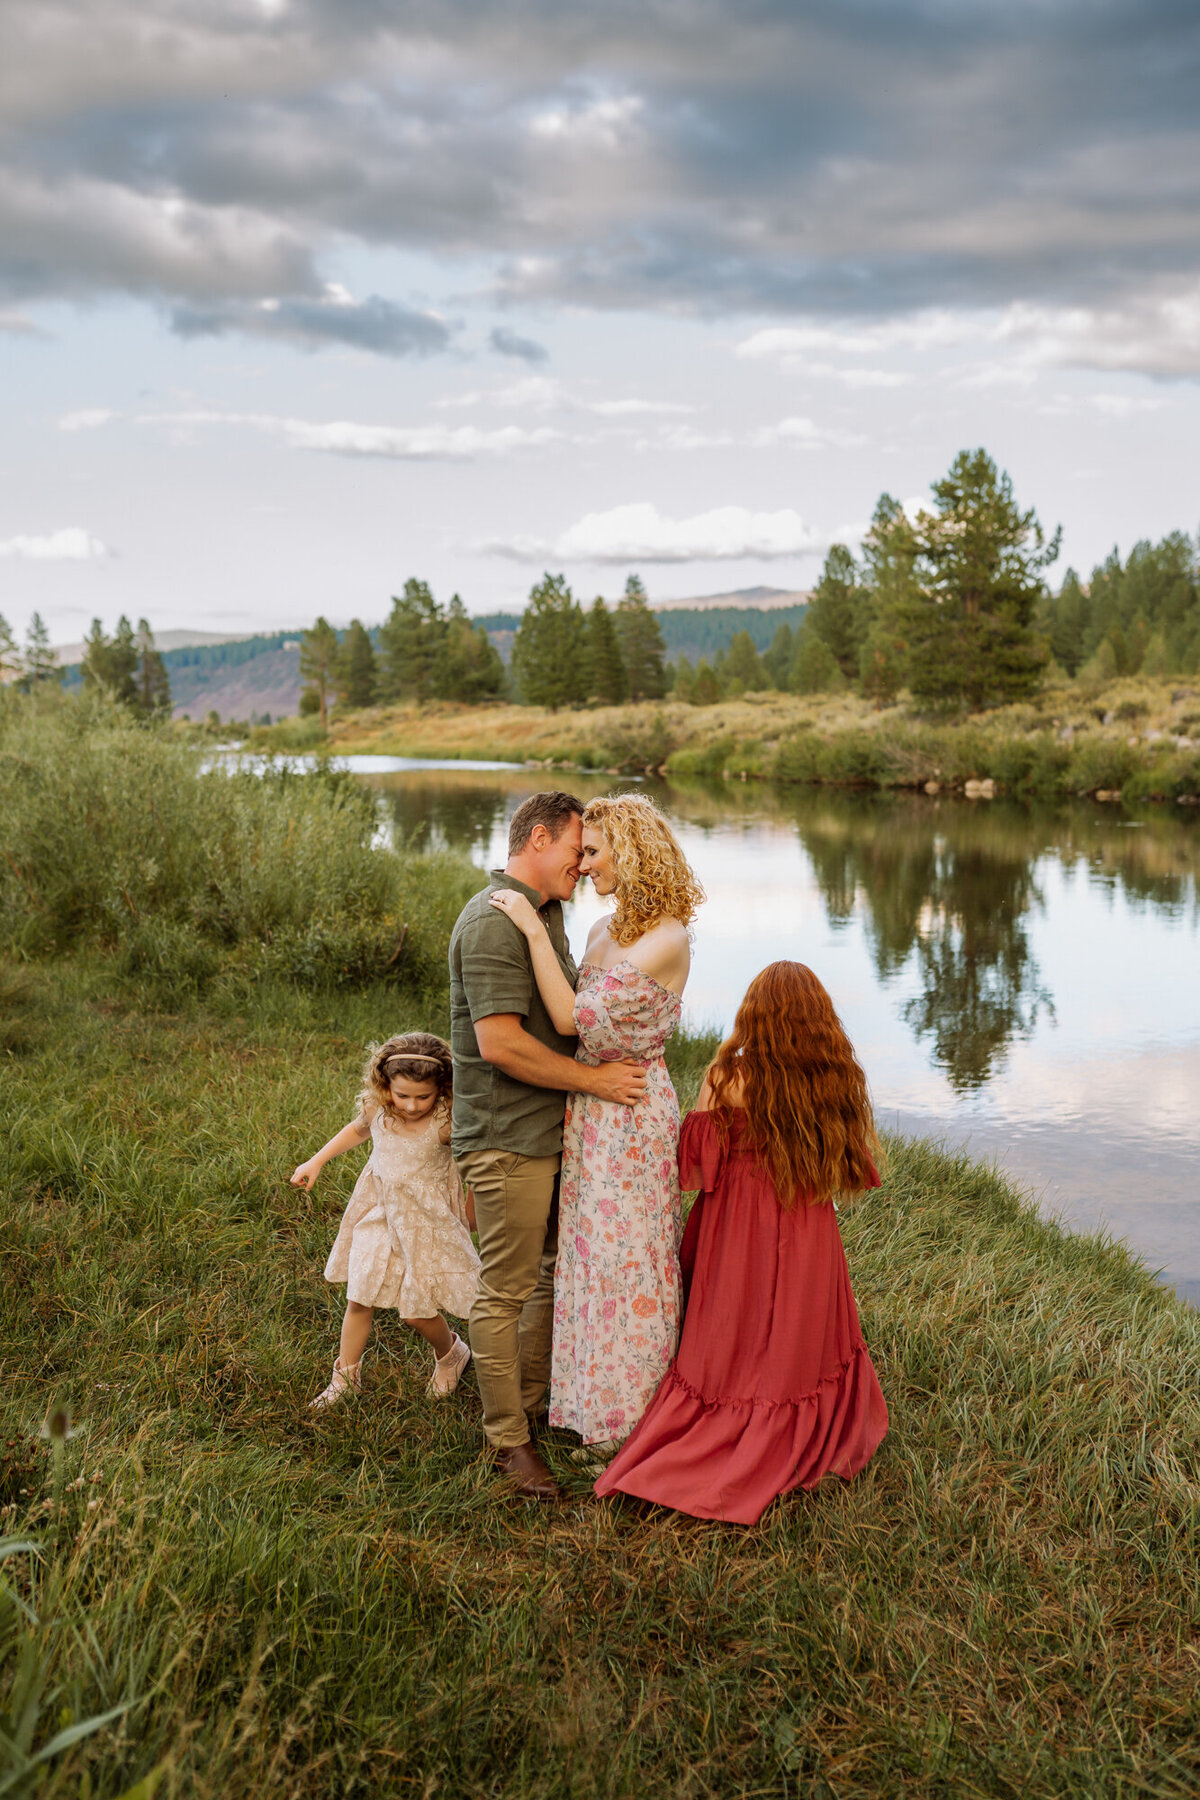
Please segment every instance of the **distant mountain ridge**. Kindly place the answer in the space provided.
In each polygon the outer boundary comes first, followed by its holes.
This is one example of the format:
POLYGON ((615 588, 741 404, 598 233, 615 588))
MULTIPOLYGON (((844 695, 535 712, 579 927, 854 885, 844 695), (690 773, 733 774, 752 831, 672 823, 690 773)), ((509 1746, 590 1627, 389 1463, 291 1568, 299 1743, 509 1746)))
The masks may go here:
POLYGON ((761 585, 707 596, 650 601, 651 609, 655 611, 737 609, 774 610, 806 606, 812 595, 809 590, 784 590, 761 585))

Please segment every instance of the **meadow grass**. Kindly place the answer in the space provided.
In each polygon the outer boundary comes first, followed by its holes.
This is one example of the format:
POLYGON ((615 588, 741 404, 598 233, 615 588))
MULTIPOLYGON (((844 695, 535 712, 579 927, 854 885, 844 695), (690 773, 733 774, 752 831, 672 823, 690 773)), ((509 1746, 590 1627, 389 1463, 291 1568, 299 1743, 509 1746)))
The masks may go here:
MULTIPOLYGON (((361 1156, 334 1163, 311 1195, 289 1187, 289 1171, 350 1116, 365 1042, 417 1025, 446 1030, 445 947, 450 921, 483 875, 458 859, 388 850, 364 806, 329 776, 230 781, 159 733, 63 705, 0 711, 6 958, 0 962, 0 1195, 0 1794, 70 1800, 451 1793, 530 1800, 602 1796, 1187 1796, 1200 1782, 1200 1319, 1116 1246, 1059 1231, 991 1171, 922 1143, 891 1143, 885 1188, 841 1216, 863 1323, 893 1416, 889 1438, 859 1479, 783 1500, 749 1532, 592 1497, 561 1433, 543 1440, 570 1504, 548 1511, 507 1498, 482 1455, 474 1376, 446 1406, 427 1399, 428 1353, 395 1319, 380 1318, 365 1396, 317 1423, 306 1408, 332 1363, 342 1300, 320 1272, 361 1156), (306 880, 298 901, 287 878, 291 849, 306 880), (344 847, 348 873, 319 852, 344 847)), ((679 1036, 668 1057, 684 1105, 693 1098, 713 1040, 679 1036)))
MULTIPOLYGON (((954 720, 923 719, 902 702, 879 709, 851 693, 797 696, 765 691, 701 708, 675 702, 557 711, 507 704, 470 707, 439 703, 367 710, 335 718, 328 739, 333 750, 479 760, 498 759, 617 773, 664 771, 674 777, 768 778, 778 782, 917 789, 932 781, 947 790, 962 790, 968 781, 993 781, 998 791, 1039 797, 1118 792, 1131 800, 1196 798, 1200 793, 1200 690, 1174 679, 1128 678, 1100 687, 1059 679, 1050 681, 1036 700, 954 720)), ((270 729, 257 735, 271 743, 270 729)))
MULTIPOLYGON (((891 1142, 885 1189, 841 1217, 864 1327, 892 1412, 891 1434, 861 1477, 779 1502, 753 1530, 702 1523, 627 1501, 597 1502, 553 1433, 545 1450, 572 1497, 546 1511, 504 1498, 483 1461, 473 1375, 447 1406, 426 1398, 427 1352, 396 1321, 381 1317, 364 1399, 314 1426, 305 1408, 333 1360, 341 1301, 320 1270, 360 1158, 330 1165, 313 1195, 289 1187, 289 1170, 349 1116, 364 1039, 418 1024, 444 1027, 444 995, 392 986, 324 995, 265 980, 239 998, 164 1013, 102 957, 84 956, 7 973, 5 1088, 0 1531, 38 1548, 8 1556, 0 1726, 30 1755, 75 1724, 127 1709, 33 1768, 11 1749, 8 1793, 46 1796, 460 1794, 476 1796, 957 1795, 1187 1796, 1200 1779, 1197 1624, 1200 1619, 1200 1319, 1115 1247, 1047 1224, 995 1173, 921 1143, 891 1142), (51 1407, 70 1406, 77 1434, 58 1445, 36 1435, 51 1407)), ((672 1055, 686 1104, 712 1045, 683 1039, 672 1055)))

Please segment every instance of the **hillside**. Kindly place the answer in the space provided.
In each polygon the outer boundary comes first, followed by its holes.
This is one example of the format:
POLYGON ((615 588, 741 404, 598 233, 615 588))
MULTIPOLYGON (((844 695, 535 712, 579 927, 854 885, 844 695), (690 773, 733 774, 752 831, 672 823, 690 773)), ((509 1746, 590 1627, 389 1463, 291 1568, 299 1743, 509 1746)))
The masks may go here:
POLYGON ((652 609, 658 612, 686 610, 699 611, 734 608, 773 611, 782 608, 804 607, 811 596, 807 590, 783 590, 768 586, 759 585, 730 592, 698 597, 656 600, 651 602, 652 609))
POLYGON ((254 657, 230 666, 205 668, 188 667, 170 671, 174 717, 201 720, 210 712, 216 712, 222 720, 268 721, 297 714, 301 689, 298 643, 286 646, 267 649, 254 657))
MULTIPOLYGON (((735 596, 717 596, 691 603, 669 602, 652 606, 663 634, 670 661, 683 656, 694 664, 703 658, 711 659, 720 651, 728 648, 736 632, 746 630, 759 651, 766 650, 782 623, 797 629, 804 616, 808 596, 770 589, 745 590, 741 605, 722 604, 735 596), (779 600, 757 600, 752 595, 779 595, 779 600)), ((481 615, 477 622, 483 625, 506 665, 509 661, 520 615, 511 611, 481 615)))

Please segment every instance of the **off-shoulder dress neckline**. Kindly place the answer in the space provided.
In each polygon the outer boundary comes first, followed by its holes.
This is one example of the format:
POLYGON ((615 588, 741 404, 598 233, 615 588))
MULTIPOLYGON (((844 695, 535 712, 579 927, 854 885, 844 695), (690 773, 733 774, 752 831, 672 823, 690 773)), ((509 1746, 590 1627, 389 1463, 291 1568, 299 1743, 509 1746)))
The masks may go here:
POLYGON ((586 970, 594 970, 600 973, 609 974, 620 968, 630 968, 643 980, 675 1000, 682 1002, 682 995, 659 981, 634 963, 630 957, 619 959, 611 965, 602 965, 594 961, 584 960, 578 965, 581 976, 586 970))

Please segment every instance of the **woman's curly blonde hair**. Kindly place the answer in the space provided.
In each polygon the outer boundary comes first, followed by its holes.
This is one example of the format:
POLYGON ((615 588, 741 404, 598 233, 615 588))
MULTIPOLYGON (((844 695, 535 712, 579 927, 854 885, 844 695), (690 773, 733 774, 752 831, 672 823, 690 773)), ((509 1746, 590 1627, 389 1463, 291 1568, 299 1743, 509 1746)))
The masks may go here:
POLYGON ((452 1057, 450 1047, 444 1040, 432 1033, 418 1031, 390 1038, 382 1044, 371 1046, 363 1071, 361 1090, 358 1099, 361 1117, 368 1121, 381 1111, 389 1117, 395 1117, 395 1110, 391 1102, 390 1083, 397 1075, 416 1081, 433 1081, 437 1084, 438 1100, 442 1104, 450 1099, 452 1088, 452 1057))
POLYGON ((687 928, 706 897, 663 815, 646 796, 624 794, 597 798, 588 803, 582 815, 583 826, 598 829, 610 848, 615 879, 615 908, 608 932, 618 945, 628 948, 663 918, 676 919, 687 928))

